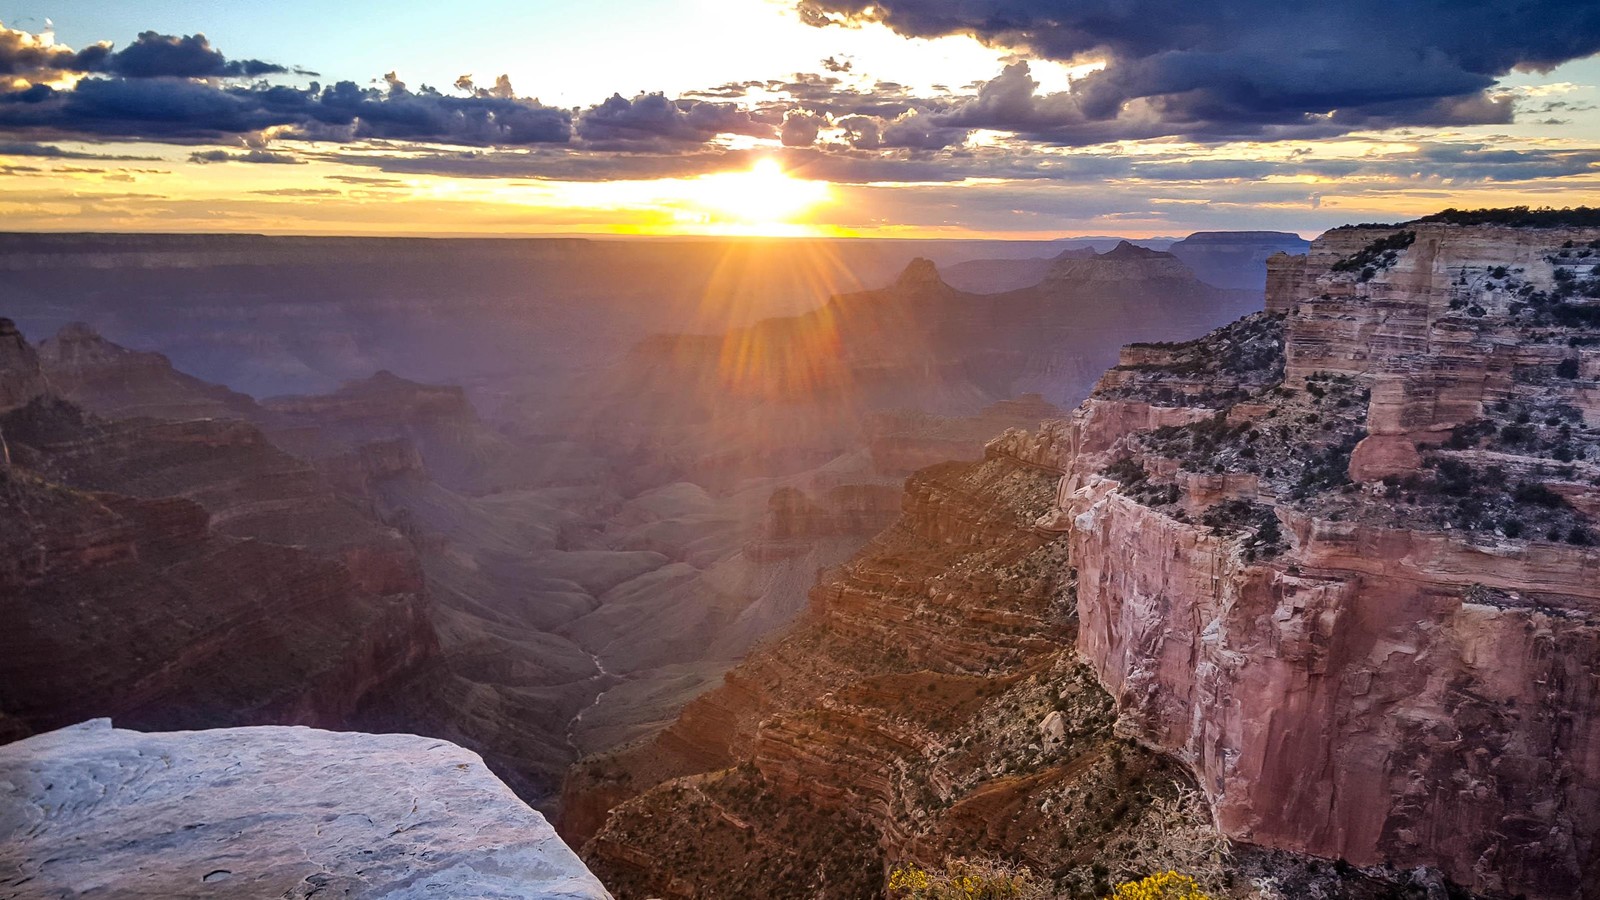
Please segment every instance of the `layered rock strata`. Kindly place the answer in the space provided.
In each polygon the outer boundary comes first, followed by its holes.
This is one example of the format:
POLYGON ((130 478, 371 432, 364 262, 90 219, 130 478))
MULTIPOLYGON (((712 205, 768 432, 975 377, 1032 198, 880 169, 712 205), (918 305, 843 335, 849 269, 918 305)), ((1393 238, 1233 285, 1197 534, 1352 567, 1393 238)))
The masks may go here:
MULTIPOLYGON (((276 450, 256 428, 238 420, 101 420, 48 393, 38 393, 0 417, 10 462, 0 473, 0 609, 7 626, 0 630, 0 709, 8 738, 108 713, 143 727, 164 728, 266 723, 341 725, 378 690, 428 656, 437 642, 425 610, 420 566, 407 541, 339 499, 310 467, 276 450)), ((1 360, 0 378, 15 384, 36 362, 30 351, 1 360)))
MULTIPOLYGON (((950 855, 1003 855, 1025 861, 1071 896, 1095 896, 1115 874, 1155 862, 1137 848, 1153 845, 1159 810, 1178 809, 1178 770, 1111 734, 1110 701, 1072 656, 1071 580, 1060 567, 1065 541, 1030 526, 1053 497, 1053 474, 997 454, 979 463, 938 465, 915 475, 907 485, 901 518, 842 570, 813 589, 811 612, 778 641, 760 649, 726 676, 723 686, 697 699, 662 734, 637 748, 593 758, 574 772, 565 792, 562 831, 619 897, 859 897, 880 892, 889 862, 913 860, 934 866, 950 855), (1061 728, 1046 745, 1039 727, 1056 712, 1061 728)), ((1186 805, 1169 825, 1188 828, 1204 816, 1186 805)))
POLYGON ((1065 471, 1047 527, 1068 534, 1079 583, 1079 650, 1117 702, 1120 731, 1185 761, 1211 800, 1220 829, 1241 841, 1355 862, 1433 866, 1475 891, 1555 898, 1600 897, 1600 559, 1595 529, 1600 473, 1600 411, 1590 346, 1600 342, 1599 230, 1468 226, 1425 220, 1396 227, 1338 229, 1314 241, 1307 256, 1273 258, 1267 311, 1188 344, 1130 346, 1087 403, 1042 439, 1012 434, 1009 446, 1065 471))

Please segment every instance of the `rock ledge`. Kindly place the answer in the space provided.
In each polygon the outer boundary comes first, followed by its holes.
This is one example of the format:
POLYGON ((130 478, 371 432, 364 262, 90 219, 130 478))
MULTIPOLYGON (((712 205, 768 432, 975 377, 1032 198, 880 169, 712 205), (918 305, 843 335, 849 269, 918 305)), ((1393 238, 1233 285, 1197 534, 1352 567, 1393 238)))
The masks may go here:
POLYGON ((302 898, 311 896, 529 898, 608 900, 610 896, 539 813, 527 807, 470 752, 446 741, 409 735, 373 735, 273 726, 162 733, 114 729, 109 719, 98 719, 0 747, 0 894, 12 898, 244 896, 302 898))

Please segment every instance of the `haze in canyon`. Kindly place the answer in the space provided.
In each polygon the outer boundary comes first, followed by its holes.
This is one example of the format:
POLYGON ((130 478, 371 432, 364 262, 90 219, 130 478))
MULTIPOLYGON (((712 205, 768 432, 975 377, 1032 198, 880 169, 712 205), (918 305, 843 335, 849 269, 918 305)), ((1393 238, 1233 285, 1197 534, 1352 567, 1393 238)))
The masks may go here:
POLYGON ((0 896, 412 897, 1207 900, 1600 900, 1600 114, 1600 13, 1563 2, 1280 6, 794 0, 576 8, 497 3, 461 17, 412 1, 371 9, 22 2, 0 8, 0 896))

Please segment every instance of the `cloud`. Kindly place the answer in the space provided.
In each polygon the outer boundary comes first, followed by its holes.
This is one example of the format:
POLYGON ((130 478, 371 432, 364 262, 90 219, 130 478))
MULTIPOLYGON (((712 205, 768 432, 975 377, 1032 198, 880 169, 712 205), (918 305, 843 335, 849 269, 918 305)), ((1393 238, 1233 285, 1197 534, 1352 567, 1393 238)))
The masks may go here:
POLYGON ((786 112, 780 131, 780 140, 784 147, 808 147, 815 144, 820 130, 828 124, 827 116, 797 109, 786 112))
POLYGON ((882 125, 881 144, 886 147, 925 150, 937 150, 965 141, 969 133, 967 128, 949 126, 938 116, 912 110, 882 125))
POLYGON ((735 134, 771 138, 775 133, 774 121, 764 121, 759 114, 730 103, 695 100, 671 100, 661 93, 645 93, 629 99, 617 94, 583 112, 578 118, 575 131, 582 140, 599 148, 629 148, 633 146, 657 144, 701 144, 721 134, 735 134))
POLYGON ((85 137, 200 143, 223 143, 264 133, 287 139, 330 140, 390 139, 481 146, 563 143, 570 139, 571 114, 530 99, 444 95, 434 91, 412 92, 397 84, 386 90, 363 88, 348 80, 324 88, 314 82, 306 89, 278 85, 220 86, 208 82, 167 78, 89 78, 67 91, 41 85, 0 95, 0 131, 38 139, 85 137))
POLYGON ((189 158, 191 162, 203 164, 207 163, 234 162, 257 164, 279 164, 296 165, 304 163, 290 154, 256 149, 236 153, 219 149, 192 153, 189 158))
POLYGON ((837 124, 845 133, 846 140, 852 148, 863 150, 876 150, 881 144, 881 122, 872 116, 852 115, 840 119, 837 124))
POLYGON ((255 77, 289 72, 286 67, 254 59, 229 60, 213 48, 204 34, 185 36, 164 35, 153 31, 147 31, 139 34, 133 43, 123 50, 109 55, 101 66, 78 70, 88 72, 103 71, 129 78, 177 77, 182 78, 222 78, 255 77))
POLYGON ((343 195, 341 191, 334 189, 296 188, 278 188, 253 190, 248 193, 255 195, 300 198, 327 197, 337 197, 343 195))
POLYGON ((57 44, 47 35, 37 35, 0 25, 0 75, 18 77, 35 82, 53 81, 63 75, 101 73, 130 78, 250 78, 290 72, 286 67, 254 59, 230 60, 212 47, 204 34, 182 36, 164 35, 154 31, 141 32, 127 48, 114 52, 110 42, 101 42, 77 51, 57 44))
POLYGON ((1276 138, 1341 133, 1360 128, 1501 123, 1510 120, 1512 100, 1493 95, 1495 80, 1515 69, 1541 70, 1600 51, 1600 6, 1553 0, 1463 0, 1443 6, 1432 0, 1366 0, 1285 6, 1275 0, 1240 0, 1179 4, 1156 0, 1068 3, 1046 0, 800 0, 801 16, 814 26, 875 20, 908 37, 969 34, 990 44, 1037 57, 1076 63, 1100 59, 1106 67, 1076 79, 1071 93, 1038 96, 1015 69, 1008 69, 983 99, 951 122, 1026 131, 1066 145, 1173 135, 1206 139, 1258 135, 1276 138))
POLYGON ((67 150, 55 145, 0 141, 0 157, 13 156, 20 156, 65 159, 86 159, 120 161, 156 161, 157 157, 140 155, 112 154, 67 150))
POLYGON ((48 80, 68 72, 85 72, 102 65, 110 53, 111 45, 106 43, 96 44, 77 52, 55 44, 49 37, 6 28, 0 23, 0 76, 18 77, 29 80, 48 80))

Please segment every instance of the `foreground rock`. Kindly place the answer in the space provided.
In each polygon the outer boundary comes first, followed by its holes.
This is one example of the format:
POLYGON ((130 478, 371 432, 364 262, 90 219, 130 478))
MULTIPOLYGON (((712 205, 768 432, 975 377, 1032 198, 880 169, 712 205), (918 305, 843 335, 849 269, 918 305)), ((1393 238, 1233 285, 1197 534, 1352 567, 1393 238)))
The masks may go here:
POLYGON ((0 747, 0 893, 12 898, 81 897, 418 897, 602 899, 610 896, 538 813, 524 805, 469 752, 443 741, 415 736, 332 733, 300 727, 261 727, 153 734, 117 729, 102 718, 0 747))

